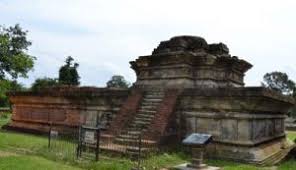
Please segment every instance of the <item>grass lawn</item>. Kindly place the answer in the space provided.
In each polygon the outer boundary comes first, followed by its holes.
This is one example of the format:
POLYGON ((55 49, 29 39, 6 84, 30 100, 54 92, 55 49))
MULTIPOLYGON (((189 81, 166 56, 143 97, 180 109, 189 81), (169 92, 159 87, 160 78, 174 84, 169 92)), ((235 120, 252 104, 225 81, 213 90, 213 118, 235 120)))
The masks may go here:
POLYGON ((5 114, 5 117, 4 115, 0 115, 0 127, 1 127, 7 123, 10 119, 10 115, 7 115, 7 118, 5 114))
MULTIPOLYGON (((60 151, 69 150, 75 152, 73 148, 64 147, 54 152, 49 151, 47 147, 48 143, 46 136, 40 136, 18 133, 5 131, 1 130, 0 133, 0 170, 31 170, 35 169, 50 170, 66 170, 70 169, 77 170, 81 169, 92 170, 130 170, 134 163, 124 158, 114 157, 108 157, 107 155, 103 155, 99 162, 75 160, 74 153, 70 153, 71 157, 60 151)), ((145 170, 152 170, 171 167, 188 161, 188 156, 181 152, 177 153, 165 153, 160 155, 156 155, 145 160, 143 163, 145 170)), ((223 167, 224 170, 271 170, 275 167, 258 167, 251 165, 219 160, 210 160, 207 162, 209 165, 223 167)), ((296 160, 291 160, 282 163, 276 168, 279 170, 296 170, 296 160)), ((288 138, 292 140, 296 139, 296 132, 288 132, 288 138)), ((9 117, 7 118, 0 118, 0 127, 9 121, 9 117)))
POLYGON ((43 157, 27 155, 8 155, 10 154, 1 157, 1 151, 0 154, 0 169, 3 170, 36 170, 40 169, 45 170, 79 170, 81 169, 73 166, 67 165, 63 163, 59 162, 57 162, 43 158, 43 157))
POLYGON ((290 140, 294 141, 296 138, 296 131, 287 131, 287 135, 290 140))

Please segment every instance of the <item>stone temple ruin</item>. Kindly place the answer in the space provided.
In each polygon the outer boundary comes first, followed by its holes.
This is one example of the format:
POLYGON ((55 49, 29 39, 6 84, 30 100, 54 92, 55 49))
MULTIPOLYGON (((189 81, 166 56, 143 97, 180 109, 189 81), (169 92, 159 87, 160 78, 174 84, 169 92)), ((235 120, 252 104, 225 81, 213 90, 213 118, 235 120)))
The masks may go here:
POLYGON ((76 127, 82 124, 90 124, 94 125, 99 121, 109 127, 102 137, 107 140, 119 145, 127 141, 133 142, 134 136, 141 133, 144 139, 150 144, 145 147, 155 148, 174 142, 180 142, 184 137, 193 132, 206 133, 213 135, 213 142, 207 147, 207 155, 210 157, 235 160, 244 162, 260 164, 279 161, 290 151, 291 145, 286 138, 284 122, 285 114, 294 101, 290 98, 261 87, 244 87, 244 74, 253 66, 249 63, 229 54, 229 50, 225 44, 208 44, 204 38, 192 36, 176 36, 167 41, 161 42, 157 48, 153 50, 152 55, 141 56, 130 63, 137 76, 137 80, 129 90, 119 89, 81 87, 52 88, 37 92, 18 92, 10 94, 10 99, 13 105, 13 117, 7 128, 24 130, 47 131, 49 124, 66 126, 70 128, 76 127), (138 127, 143 128, 140 132, 138 127))

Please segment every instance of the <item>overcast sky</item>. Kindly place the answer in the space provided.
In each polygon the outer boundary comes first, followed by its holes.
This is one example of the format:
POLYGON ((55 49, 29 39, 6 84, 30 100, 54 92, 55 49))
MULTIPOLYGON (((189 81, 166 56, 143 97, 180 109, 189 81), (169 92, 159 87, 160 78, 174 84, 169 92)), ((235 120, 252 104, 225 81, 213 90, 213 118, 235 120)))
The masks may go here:
POLYGON ((135 75, 128 62, 135 59, 139 56, 151 54, 152 50, 157 47, 160 41, 169 39, 173 36, 180 35, 194 35, 204 37, 208 43, 223 42, 228 45, 231 54, 253 63, 254 67, 247 74, 245 80, 247 86, 259 85, 265 73, 277 70, 288 73, 290 77, 296 81, 296 0, 248 0, 244 1, 232 0, 179 0, 87 0, 0 0, 0 24, 8 26, 18 23, 25 29, 29 31, 28 37, 32 42, 29 53, 37 57, 34 71, 29 73, 29 79, 20 79, 22 83, 28 86, 38 77, 57 77, 59 68, 64 62, 66 56, 72 55, 80 65, 79 70, 82 85, 104 86, 107 80, 114 74, 121 74, 130 82, 135 82, 135 75))

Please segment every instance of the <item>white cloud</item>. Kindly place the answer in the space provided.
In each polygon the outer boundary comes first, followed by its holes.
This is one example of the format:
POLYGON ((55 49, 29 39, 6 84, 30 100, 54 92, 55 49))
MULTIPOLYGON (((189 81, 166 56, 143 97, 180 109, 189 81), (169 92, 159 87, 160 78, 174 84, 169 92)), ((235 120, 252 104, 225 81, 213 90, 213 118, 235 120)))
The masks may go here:
POLYGON ((150 54, 160 41, 164 40, 176 35, 187 34, 202 36, 210 43, 217 42, 225 42, 229 47, 232 55, 236 55, 254 64, 254 68, 247 73, 246 80, 247 85, 258 85, 262 79, 263 74, 275 70, 280 70, 288 72, 290 76, 296 80, 295 70, 296 60, 294 59, 296 39, 296 32, 295 14, 296 1, 291 0, 281 1, 275 0, 247 1, 225 0, 227 1, 213 0, 204 1, 198 0, 186 0, 182 1, 172 0, 124 0, 112 0, 106 1, 100 0, 29 0, 25 1, 19 0, 5 0, 0 2, 1 20, 6 25, 18 23, 30 31, 30 39, 34 42, 30 52, 39 59, 28 83, 36 77, 45 76, 56 76, 58 67, 62 64, 67 55, 73 55, 81 65, 81 75, 83 84, 98 85, 103 85, 112 74, 123 74, 131 81, 135 81, 135 76, 128 63, 130 60, 134 60, 137 56, 150 54))

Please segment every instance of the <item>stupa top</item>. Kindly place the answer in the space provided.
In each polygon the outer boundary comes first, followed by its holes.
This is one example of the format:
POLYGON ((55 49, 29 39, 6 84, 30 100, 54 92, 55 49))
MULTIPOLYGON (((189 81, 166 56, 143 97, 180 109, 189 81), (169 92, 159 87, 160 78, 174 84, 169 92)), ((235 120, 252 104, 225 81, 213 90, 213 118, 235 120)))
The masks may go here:
POLYGON ((152 55, 165 53, 182 51, 187 52, 197 52, 204 51, 211 54, 218 55, 227 55, 229 54, 229 50, 227 46, 226 45, 222 43, 214 44, 208 44, 204 38, 197 36, 192 36, 184 35, 182 36, 177 36, 173 37, 169 40, 165 41, 162 41, 158 46, 152 53, 152 55))
POLYGON ((246 71, 250 69, 252 65, 246 61, 235 56, 230 56, 228 47, 224 43, 208 44, 204 38, 196 36, 187 36, 175 36, 168 40, 160 42, 157 48, 153 50, 152 55, 139 56, 135 61, 130 62, 132 68, 135 72, 137 76, 137 80, 135 86, 147 88, 147 87, 156 88, 156 87, 163 88, 185 88, 218 87, 240 87, 244 86, 244 76, 246 71))

